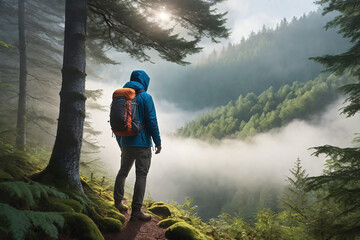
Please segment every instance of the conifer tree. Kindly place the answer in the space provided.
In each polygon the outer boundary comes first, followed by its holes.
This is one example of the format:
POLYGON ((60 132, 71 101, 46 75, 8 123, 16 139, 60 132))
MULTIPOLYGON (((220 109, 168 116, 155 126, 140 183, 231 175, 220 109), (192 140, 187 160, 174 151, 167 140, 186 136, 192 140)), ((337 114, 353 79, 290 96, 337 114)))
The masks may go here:
POLYGON ((291 176, 287 178, 289 185, 284 192, 283 196, 280 201, 284 207, 299 216, 300 216, 300 221, 304 223, 307 219, 306 211, 308 210, 310 204, 309 195, 305 189, 306 183, 306 179, 308 175, 301 165, 301 160, 297 159, 294 167, 290 170, 291 176))
POLYGON ((86 62, 85 53, 86 25, 88 30, 88 36, 96 41, 98 46, 110 46, 131 56, 144 61, 151 60, 146 51, 150 49, 155 49, 163 59, 180 64, 187 64, 184 58, 201 50, 198 44, 203 37, 208 37, 215 42, 222 38, 228 37, 229 31, 224 25, 226 21, 225 14, 218 13, 213 7, 223 0, 215 0, 207 1, 203 0, 181 1, 170 0, 166 1, 158 0, 147 0, 125 1, 111 0, 107 1, 85 0, 67 0, 65 14, 65 29, 64 52, 62 75, 62 86, 60 94, 60 109, 57 134, 50 162, 44 171, 34 177, 35 179, 54 183, 61 186, 82 191, 79 175, 79 163, 85 113, 85 66, 86 62), (187 30, 185 36, 175 33, 175 26, 171 28, 162 28, 154 19, 154 14, 165 8, 171 15, 174 22, 178 24, 176 28, 187 30))
MULTIPOLYGON (((309 189, 314 189, 325 188, 329 193, 328 197, 334 199, 339 203, 342 208, 342 212, 341 216, 347 216, 346 223, 342 222, 342 227, 338 227, 337 234, 345 237, 355 236, 360 233, 360 224, 357 219, 360 213, 360 205, 358 201, 360 197, 360 186, 359 182, 360 170, 360 147, 348 148, 342 148, 334 146, 326 145, 325 146, 316 147, 315 157, 324 153, 328 158, 326 171, 320 176, 313 177, 309 178, 308 185, 309 189)), ((342 109, 342 113, 349 117, 354 115, 360 111, 360 65, 359 61, 360 55, 360 27, 359 23, 360 15, 360 2, 357 0, 323 0, 316 3, 325 6, 323 15, 335 11, 341 13, 327 24, 325 28, 337 27, 344 37, 349 38, 353 45, 348 51, 337 55, 329 55, 313 58, 315 60, 325 65, 329 71, 341 74, 347 71, 358 79, 356 83, 346 85, 341 88, 348 96, 347 101, 349 104, 342 109)))

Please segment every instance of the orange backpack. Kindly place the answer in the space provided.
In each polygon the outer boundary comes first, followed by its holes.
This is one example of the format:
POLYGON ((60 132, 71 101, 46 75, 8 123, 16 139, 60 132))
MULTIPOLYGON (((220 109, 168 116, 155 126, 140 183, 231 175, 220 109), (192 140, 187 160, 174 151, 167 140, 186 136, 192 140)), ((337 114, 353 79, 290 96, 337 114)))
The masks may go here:
POLYGON ((139 120, 138 113, 138 94, 145 91, 144 90, 140 90, 136 92, 133 88, 121 88, 114 91, 112 98, 113 98, 110 111, 110 123, 113 133, 118 136, 134 136, 139 134, 143 128, 139 120))

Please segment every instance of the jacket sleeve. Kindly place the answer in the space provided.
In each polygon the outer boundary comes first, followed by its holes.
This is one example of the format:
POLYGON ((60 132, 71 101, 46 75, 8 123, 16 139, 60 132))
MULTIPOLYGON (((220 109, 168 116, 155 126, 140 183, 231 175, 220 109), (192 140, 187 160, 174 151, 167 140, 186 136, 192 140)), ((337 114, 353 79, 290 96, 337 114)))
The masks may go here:
POLYGON ((161 144, 160 132, 159 131, 158 125, 155 108, 153 100, 151 96, 151 95, 148 94, 148 96, 145 100, 144 112, 145 118, 145 126, 151 136, 152 137, 155 144, 155 146, 160 146, 161 144))

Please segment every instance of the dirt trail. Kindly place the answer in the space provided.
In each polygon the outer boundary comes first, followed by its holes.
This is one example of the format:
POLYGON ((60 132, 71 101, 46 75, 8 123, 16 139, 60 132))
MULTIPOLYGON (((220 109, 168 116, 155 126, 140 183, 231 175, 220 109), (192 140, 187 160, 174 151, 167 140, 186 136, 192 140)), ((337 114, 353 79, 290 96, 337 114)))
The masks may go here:
POLYGON ((130 213, 125 213, 126 220, 123 226, 122 232, 118 234, 104 234, 105 240, 166 240, 165 233, 165 229, 156 226, 160 219, 156 217, 152 216, 151 221, 129 221, 130 217, 130 213))

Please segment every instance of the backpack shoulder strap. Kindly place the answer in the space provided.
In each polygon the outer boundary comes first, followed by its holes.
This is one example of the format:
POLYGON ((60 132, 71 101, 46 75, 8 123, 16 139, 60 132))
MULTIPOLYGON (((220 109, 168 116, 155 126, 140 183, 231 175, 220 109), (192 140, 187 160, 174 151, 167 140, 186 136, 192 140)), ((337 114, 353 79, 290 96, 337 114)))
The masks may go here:
POLYGON ((136 102, 138 102, 138 98, 140 93, 145 92, 145 90, 141 90, 143 89, 136 91, 136 97, 135 95, 136 102))
POLYGON ((137 91, 136 90, 136 95, 140 94, 141 92, 145 92, 145 90, 141 89, 137 91))

